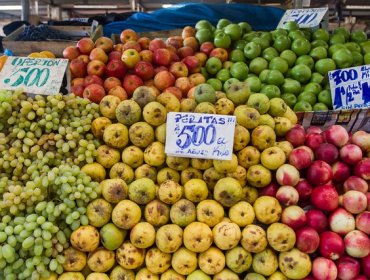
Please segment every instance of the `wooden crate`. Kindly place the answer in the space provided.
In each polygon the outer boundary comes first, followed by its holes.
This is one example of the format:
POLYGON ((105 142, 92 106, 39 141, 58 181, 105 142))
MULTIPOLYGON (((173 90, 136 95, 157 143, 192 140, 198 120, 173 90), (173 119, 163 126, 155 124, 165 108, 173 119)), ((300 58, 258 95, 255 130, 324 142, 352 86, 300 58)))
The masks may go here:
POLYGON ((46 50, 54 53, 56 57, 63 57, 62 53, 64 49, 68 46, 74 46, 78 40, 84 37, 90 37, 94 41, 99 37, 103 36, 103 28, 99 25, 91 34, 91 26, 49 26, 50 29, 58 30, 60 32, 73 38, 73 40, 37 41, 16 41, 16 38, 21 34, 25 27, 25 26, 20 27, 8 36, 3 39, 3 45, 4 49, 8 49, 12 51, 14 55, 19 56, 26 56, 33 52, 38 52, 46 50))
MULTIPOLYGON (((181 36, 182 32, 182 29, 174 29, 172 30, 162 30, 158 31, 142 32, 137 32, 138 38, 143 37, 147 37, 151 39, 159 38, 163 39, 167 39, 168 37, 175 36, 181 36)), ((114 43, 116 44, 121 43, 120 38, 120 34, 112 34, 111 37, 114 43)))

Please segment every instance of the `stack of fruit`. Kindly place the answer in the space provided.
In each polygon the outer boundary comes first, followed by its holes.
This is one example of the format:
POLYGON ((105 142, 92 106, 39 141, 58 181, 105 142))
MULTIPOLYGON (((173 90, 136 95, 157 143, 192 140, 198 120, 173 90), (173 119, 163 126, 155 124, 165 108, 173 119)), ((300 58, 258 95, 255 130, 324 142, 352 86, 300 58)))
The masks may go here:
POLYGON ((247 22, 236 24, 222 18, 215 27, 203 20, 198 22, 194 28, 189 26, 184 28, 181 36, 171 36, 166 41, 159 39, 139 38, 133 30, 124 30, 121 35, 121 43, 114 45, 111 39, 103 37, 98 39, 94 44, 91 39, 85 38, 79 41, 76 47, 67 47, 63 56, 71 60, 70 70, 75 78, 72 82, 72 91, 79 96, 84 96, 98 103, 105 94, 117 95, 122 99, 129 98, 138 86, 145 85, 153 87, 161 92, 167 91, 176 95, 179 99, 192 96, 195 86, 206 81, 217 91, 225 91, 230 83, 236 81, 247 81, 252 92, 263 93, 269 98, 280 97, 295 111, 319 111, 331 109, 332 103, 327 74, 331 70, 370 63, 370 44, 363 31, 350 32, 342 28, 338 28, 331 34, 322 28, 314 31, 301 29, 293 22, 289 22, 286 29, 279 29, 268 32, 253 32, 247 22))

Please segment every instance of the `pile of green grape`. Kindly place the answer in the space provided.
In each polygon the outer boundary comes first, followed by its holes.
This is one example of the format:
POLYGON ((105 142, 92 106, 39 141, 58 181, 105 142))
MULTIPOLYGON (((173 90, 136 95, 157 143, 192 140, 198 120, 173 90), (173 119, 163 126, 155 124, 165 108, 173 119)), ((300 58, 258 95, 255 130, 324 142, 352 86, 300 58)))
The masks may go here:
POLYGON ((28 279, 36 280, 48 277, 50 272, 63 273, 63 249, 68 248, 70 233, 81 225, 87 225, 86 205, 101 194, 99 183, 92 181, 90 177, 81 171, 80 167, 93 161, 100 143, 90 132, 92 121, 99 116, 99 106, 87 100, 71 95, 64 96, 60 94, 45 97, 38 95, 32 98, 19 91, 0 91, 0 218, 0 278, 5 280, 28 279))

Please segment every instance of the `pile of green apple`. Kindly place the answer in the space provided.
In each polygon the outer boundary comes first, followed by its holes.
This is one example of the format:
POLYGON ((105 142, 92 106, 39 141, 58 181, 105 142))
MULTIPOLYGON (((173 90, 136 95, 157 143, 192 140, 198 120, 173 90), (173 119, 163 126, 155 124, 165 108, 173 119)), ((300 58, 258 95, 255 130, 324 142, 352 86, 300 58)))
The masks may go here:
POLYGON ((220 19, 216 27, 211 25, 208 21, 202 20, 197 23, 195 27, 197 31, 195 35, 200 45, 200 51, 205 52, 209 57, 202 70, 202 74, 207 78, 207 83, 211 84, 216 90, 224 90, 230 81, 237 79, 247 81, 252 92, 265 93, 269 98, 280 97, 295 111, 320 111, 332 109, 332 102, 327 73, 332 70, 366 64, 370 63, 370 43, 364 31, 358 31, 350 32, 344 28, 339 28, 330 33, 326 30, 321 28, 314 30, 302 29, 294 22, 288 22, 283 29, 278 29, 271 31, 252 31, 248 23, 244 22, 237 24, 225 19, 220 19))

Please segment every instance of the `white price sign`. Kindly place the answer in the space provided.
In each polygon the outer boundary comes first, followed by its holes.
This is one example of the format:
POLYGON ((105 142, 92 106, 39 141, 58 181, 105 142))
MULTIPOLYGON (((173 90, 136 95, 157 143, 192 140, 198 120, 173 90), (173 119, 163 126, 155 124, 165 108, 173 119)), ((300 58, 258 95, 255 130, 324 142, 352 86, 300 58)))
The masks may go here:
POLYGON ((68 63, 68 59, 53 59, 39 58, 17 57, 8 57, 8 58, 0 74, 0 88, 11 90, 22 88, 25 92, 44 95, 53 95, 59 93, 68 63))
POLYGON ((230 160, 232 157, 233 145, 236 120, 235 116, 209 114, 189 113, 183 113, 171 112, 167 114, 166 138, 165 153, 172 156, 195 158, 230 160))
POLYGON ((348 109, 359 109, 366 108, 370 107, 370 65, 364 65, 360 66, 335 70, 328 73, 331 91, 333 106, 333 110, 348 109))
POLYGON ((325 15, 328 11, 327 7, 323 8, 319 8, 299 9, 291 9, 287 10, 281 19, 277 27, 278 28, 284 28, 285 24, 290 21, 294 21, 295 22, 302 28, 311 28, 318 27, 320 24, 325 15))

